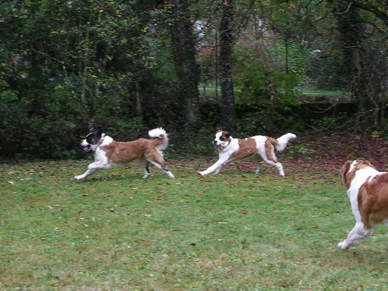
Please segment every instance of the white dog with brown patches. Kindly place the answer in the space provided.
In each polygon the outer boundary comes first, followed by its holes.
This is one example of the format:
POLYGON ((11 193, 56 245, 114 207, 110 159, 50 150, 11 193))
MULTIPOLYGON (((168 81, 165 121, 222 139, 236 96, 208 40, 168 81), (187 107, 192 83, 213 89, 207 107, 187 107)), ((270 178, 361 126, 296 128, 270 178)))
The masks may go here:
MULTIPOLYGON (((278 169, 280 177, 285 175, 282 164, 278 162, 275 154, 275 150, 279 152, 283 151, 286 148, 289 141, 296 138, 296 134, 288 133, 276 139, 271 137, 259 135, 243 139, 234 138, 226 131, 218 131, 213 141, 213 145, 216 146, 219 152, 219 158, 217 162, 204 171, 200 171, 197 173, 203 176, 211 173, 218 174, 225 165, 235 160, 244 158, 255 154, 259 154, 265 162, 276 167, 278 169)), ((261 167, 257 166, 256 173, 259 173, 261 167)))
POLYGON ((168 169, 163 157, 163 152, 168 146, 168 136, 166 132, 163 128, 155 128, 148 132, 150 139, 140 138, 136 140, 127 142, 120 142, 114 141, 112 137, 105 135, 101 129, 94 130, 83 139, 80 145, 83 150, 87 152, 94 151, 94 162, 88 165, 88 169, 81 175, 75 176, 74 179, 79 180, 83 179, 100 169, 108 169, 116 165, 132 161, 139 158, 145 160, 144 174, 143 178, 149 177, 150 175, 149 165, 151 164, 160 169, 170 178, 174 178, 174 176, 168 169))
POLYGON ((388 172, 379 172, 370 162, 363 160, 355 160, 353 161, 347 161, 342 167, 341 172, 347 191, 351 206, 352 212, 356 222, 354 227, 348 234, 347 238, 338 244, 338 248, 346 249, 355 242, 362 241, 372 233, 372 227, 376 224, 383 223, 388 226, 388 172))

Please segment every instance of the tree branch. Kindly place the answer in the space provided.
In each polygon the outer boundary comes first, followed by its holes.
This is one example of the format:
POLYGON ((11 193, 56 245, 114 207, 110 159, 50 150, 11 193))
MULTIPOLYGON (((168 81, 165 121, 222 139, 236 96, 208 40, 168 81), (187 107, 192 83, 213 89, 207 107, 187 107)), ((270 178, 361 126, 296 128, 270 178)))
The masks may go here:
POLYGON ((366 5, 357 1, 356 1, 352 3, 358 8, 372 13, 377 17, 381 19, 385 24, 386 25, 388 25, 388 14, 383 11, 378 9, 379 8, 370 4, 366 5))

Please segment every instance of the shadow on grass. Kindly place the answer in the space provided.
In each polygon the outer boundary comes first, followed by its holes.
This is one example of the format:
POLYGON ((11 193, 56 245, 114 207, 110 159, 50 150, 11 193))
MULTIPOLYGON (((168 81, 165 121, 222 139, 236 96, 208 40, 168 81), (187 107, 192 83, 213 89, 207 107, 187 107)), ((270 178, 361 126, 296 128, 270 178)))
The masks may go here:
POLYGON ((168 181, 172 180, 162 174, 151 175, 151 176, 145 179, 141 174, 137 175, 110 175, 108 174, 103 176, 98 176, 88 177, 82 180, 73 180, 74 183, 87 183, 104 182, 125 181, 132 181, 136 182, 143 181, 145 182, 150 180, 161 179, 165 179, 168 181))

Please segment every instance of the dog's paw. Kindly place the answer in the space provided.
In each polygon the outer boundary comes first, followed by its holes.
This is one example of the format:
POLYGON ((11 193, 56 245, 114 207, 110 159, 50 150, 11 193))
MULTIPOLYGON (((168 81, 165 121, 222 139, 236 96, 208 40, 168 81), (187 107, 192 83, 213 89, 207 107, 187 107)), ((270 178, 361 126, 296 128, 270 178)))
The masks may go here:
POLYGON ((197 171, 196 173, 200 176, 205 176, 204 172, 202 171, 197 171))
POLYGON ((83 177, 80 175, 76 175, 78 176, 75 176, 71 179, 77 181, 78 181, 82 179, 83 177))
POLYGON ((337 247, 341 249, 346 249, 350 246, 345 242, 347 241, 343 241, 339 243, 338 243, 337 247))

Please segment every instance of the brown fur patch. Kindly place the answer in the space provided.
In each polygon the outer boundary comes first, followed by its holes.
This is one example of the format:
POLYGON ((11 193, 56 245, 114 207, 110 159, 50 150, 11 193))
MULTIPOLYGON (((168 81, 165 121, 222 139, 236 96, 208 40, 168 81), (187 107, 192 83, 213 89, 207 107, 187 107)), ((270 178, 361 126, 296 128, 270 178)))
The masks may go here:
POLYGON ((115 141, 108 145, 100 147, 102 150, 106 152, 109 162, 118 163, 129 162, 138 158, 146 157, 154 160, 157 158, 163 160, 156 148, 158 146, 163 142, 161 139, 149 139, 141 138, 134 141, 124 142, 117 142, 115 141))
POLYGON ((350 172, 350 167, 353 162, 354 161, 346 161, 342 167, 341 170, 342 177, 346 187, 348 190, 354 177, 357 171, 361 169, 366 167, 370 167, 374 168, 374 167, 369 161, 363 160, 356 160, 356 162, 351 171, 350 172))
POLYGON ((359 208, 363 223, 365 224, 366 228, 370 228, 388 218, 388 173, 384 173, 377 176, 370 180, 368 180, 361 186, 359 191, 358 200, 359 208))
POLYGON ((220 131, 222 132, 222 136, 224 140, 225 141, 230 142, 231 140, 231 136, 229 132, 227 131, 220 131))
POLYGON ((251 138, 248 138, 244 139, 238 139, 239 146, 239 150, 231 155, 230 159, 231 161, 234 160, 241 159, 252 155, 257 153, 257 147, 255 139, 251 138))
POLYGON ((265 152, 268 160, 272 161, 276 163, 277 161, 276 157, 273 155, 274 149, 274 148, 278 143, 279 142, 275 139, 271 137, 267 137, 267 138, 265 142, 265 152))
MULTIPOLYGON (((388 218, 388 173, 383 173, 372 178, 368 177, 361 186, 357 197, 358 201, 358 206, 362 221, 364 224, 366 229, 372 228, 375 224, 379 223, 388 218)), ((358 170, 368 167, 375 168, 369 161, 363 160, 356 160, 352 169, 350 169, 353 162, 351 161, 346 161, 341 169, 342 178, 348 190, 358 170)))

